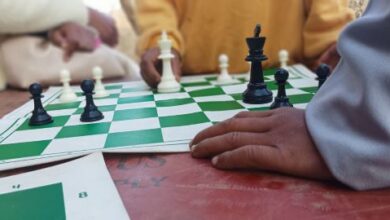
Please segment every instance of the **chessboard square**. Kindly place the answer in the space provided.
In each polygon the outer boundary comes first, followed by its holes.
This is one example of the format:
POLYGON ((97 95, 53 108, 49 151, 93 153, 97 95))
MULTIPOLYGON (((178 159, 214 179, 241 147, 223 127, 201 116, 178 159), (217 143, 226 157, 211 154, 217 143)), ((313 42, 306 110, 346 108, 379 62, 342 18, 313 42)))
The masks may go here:
POLYGON ((189 95, 192 97, 201 97, 206 96, 221 95, 225 94, 223 90, 221 88, 217 87, 212 87, 214 88, 211 88, 199 90, 189 92, 189 95))
POLYGON ((120 98, 138 97, 143 96, 148 96, 153 95, 153 92, 151 91, 134 91, 136 92, 122 93, 120 94, 120 98))
POLYGON ((1 143, 6 144, 17 143, 30 142, 46 140, 50 140, 54 138, 58 134, 61 129, 61 127, 54 127, 52 128, 35 129, 16 131, 14 132, 1 143))
POLYGON ((18 131, 25 130, 43 129, 46 128, 60 127, 64 126, 67 122, 69 120, 70 116, 58 116, 56 117, 52 117, 53 121, 53 122, 48 124, 37 126, 30 126, 29 123, 29 119, 25 120, 23 124, 17 129, 18 131))
POLYGON ((222 86, 223 91, 227 94, 233 94, 240 93, 244 92, 247 88, 247 85, 245 84, 236 84, 234 85, 222 86))
POLYGON ((74 152, 89 151, 99 149, 103 149, 107 136, 107 134, 96 134, 98 135, 78 136, 66 138, 55 139, 51 141, 51 142, 46 148, 41 155, 57 154, 69 152, 74 152))
POLYGON ((201 90, 208 89, 216 87, 212 85, 207 85, 205 86, 198 86, 188 87, 184 87, 184 89, 187 93, 189 92, 201 90))
MULTIPOLYGON (((117 106, 118 105, 109 105, 105 106, 100 106, 99 105, 98 110, 102 112, 106 112, 115 111, 115 110, 117 106)), ((78 114, 78 115, 82 114, 83 110, 84 112, 84 107, 80 108, 79 108, 72 114, 78 114)))
POLYGON ((304 88, 317 87, 318 85, 318 81, 308 78, 302 78, 298 79, 293 79, 289 80, 289 83, 295 88, 304 88))
POLYGON ((202 110, 203 111, 217 111, 232 110, 236 110, 240 109, 245 110, 245 108, 236 101, 218 101, 216 102, 202 102, 198 103, 198 104, 202 110))
POLYGON ((206 80, 209 81, 216 81, 218 77, 219 76, 208 76, 203 78, 206 80))
POLYGON ((160 123, 158 118, 143 118, 141 119, 134 119, 130 120, 116 121, 112 122, 109 132, 110 133, 116 133, 128 131, 146 130, 160 128, 160 123))
POLYGON ((227 95, 215 95, 211 96, 197 97, 194 98, 195 102, 211 102, 215 101, 213 102, 224 101, 232 101, 234 100, 231 96, 227 95))
POLYGON ((163 128, 168 127, 184 126, 189 125, 198 124, 203 123, 210 122, 210 121, 203 112, 199 112, 195 113, 181 115, 171 116, 161 117, 159 118, 161 127, 163 128))
POLYGON ((134 92, 147 91, 151 91, 151 89, 147 87, 141 86, 140 87, 124 88, 122 89, 121 93, 130 93, 134 92))
POLYGON ((75 113, 76 109, 62 109, 64 110, 59 110, 47 111, 47 113, 53 117, 62 116, 67 116, 71 115, 75 113))
POLYGON ((295 103, 294 108, 301 109, 306 109, 306 108, 308 104, 309 103, 299 103, 301 104, 296 104, 295 103))
POLYGON ((162 132, 163 136, 165 142, 176 141, 190 140, 194 138, 196 134, 205 129, 213 125, 211 122, 205 122, 207 123, 202 123, 198 124, 183 126, 176 127, 162 128, 162 132))
POLYGON ((122 85, 115 84, 113 85, 106 85, 105 88, 107 90, 111 90, 122 89, 122 85))
MULTIPOLYGON (((94 97, 94 101, 95 105, 99 107, 99 106, 116 105, 117 103, 118 98, 117 100, 117 98, 113 98, 105 99, 106 98, 100 99, 95 99, 94 97)), ((82 108, 84 108, 86 104, 86 103, 85 99, 84 102, 83 100, 80 106, 82 108)))
POLYGON ((236 93, 234 94, 230 94, 230 95, 233 99, 238 101, 243 100, 243 93, 236 93))
POLYGON ((201 112, 201 110, 197 104, 195 103, 192 103, 188 104, 176 106, 166 107, 161 107, 157 108, 157 112, 159 117, 169 116, 173 116, 187 114, 199 112, 201 112))
POLYGON ((244 110, 230 110, 226 111, 216 111, 204 112, 209 119, 210 121, 215 122, 220 122, 228 119, 231 118, 237 114, 243 111, 244 110))
POLYGON ((164 93, 154 94, 154 97, 156 101, 170 100, 175 99, 179 99, 190 98, 189 94, 185 92, 179 92, 177 93, 164 93))
POLYGON ((46 141, 41 141, 25 142, 9 144, 4 144, 0 145, 0 160, 16 159, 19 158, 35 156, 39 156, 49 144, 51 142, 48 140, 44 140, 46 141))
POLYGON ((105 144, 105 148, 120 147, 127 147, 136 145, 140 145, 158 143, 162 143, 163 139, 161 129, 148 129, 150 130, 131 131, 127 132, 113 133, 108 134, 108 136, 105 144))
POLYGON ((117 105, 115 110, 117 111, 120 110, 134 109, 147 108, 152 108, 156 107, 156 103, 152 101, 153 102, 147 102, 135 103, 123 104, 119 104, 117 105))
POLYGON ((114 112, 112 111, 110 112, 106 112, 102 115, 104 115, 104 118, 102 120, 90 122, 83 122, 80 120, 81 116, 81 114, 73 115, 71 115, 68 121, 65 125, 66 126, 72 126, 76 125, 91 124, 98 123, 111 122, 113 118, 114 112))
MULTIPOLYGON (((267 83, 266 81, 267 88, 270 90, 278 90, 278 86, 276 82, 274 81, 268 81, 267 83)), ((285 84, 285 88, 288 89, 293 88, 288 82, 285 84)))
POLYGON ((238 104, 239 102, 241 106, 242 105, 244 108, 249 109, 257 108, 255 109, 264 108, 268 108, 268 110, 272 102, 268 103, 260 104, 252 104, 246 103, 241 100, 238 100, 238 104))
POLYGON ((292 104, 309 103, 311 99, 312 99, 314 95, 309 93, 310 94, 306 94, 294 95, 289 96, 289 100, 292 104))
POLYGON ((309 87, 305 88, 302 88, 300 89, 306 92, 315 94, 318 90, 318 87, 309 87))
POLYGON ((66 217, 63 188, 61 183, 54 183, 56 184, 47 185, 34 188, 27 189, 15 191, 4 194, 0 194, 0 210, 2 219, 11 220, 15 220, 28 219, 33 220, 52 219, 65 220, 66 217))
POLYGON ((194 99, 190 98, 182 98, 178 99, 172 99, 166 100, 156 101, 156 106, 159 107, 170 107, 183 105, 187 104, 194 103, 194 99))
POLYGON ((270 110, 270 104, 269 106, 259 107, 252 108, 248 108, 249 111, 265 111, 270 110))
POLYGON ((117 100, 117 104, 121 104, 136 103, 147 102, 154 101, 154 96, 152 95, 148 95, 146 96, 134 97, 120 98, 117 100))
POLYGON ((141 108, 139 109, 135 109, 119 110, 115 111, 113 119, 113 121, 129 120, 134 119, 149 118, 156 117, 158 116, 157 111, 155 108, 141 108))
POLYGON ((263 70, 263 75, 266 76, 274 76, 275 73, 277 69, 273 68, 271 68, 263 70))
POLYGON ((201 81, 199 82, 193 82, 183 83, 182 81, 181 85, 184 87, 188 87, 201 86, 208 86, 212 84, 208 81, 201 81))
MULTIPOLYGON (((117 93, 110 93, 109 96, 105 97, 95 97, 94 95, 94 100, 110 99, 116 99, 121 95, 117 93)), ((108 92, 110 92, 109 90, 108 92)))
POLYGON ((65 109, 76 109, 80 106, 81 102, 79 101, 75 101, 77 102, 62 103, 54 104, 50 104, 45 107, 46 111, 60 110, 65 109))
POLYGON ((98 123, 86 124, 70 126, 63 127, 56 137, 54 138, 62 138, 75 137, 93 135, 108 133, 110 127, 110 123, 106 122, 107 123, 98 123))

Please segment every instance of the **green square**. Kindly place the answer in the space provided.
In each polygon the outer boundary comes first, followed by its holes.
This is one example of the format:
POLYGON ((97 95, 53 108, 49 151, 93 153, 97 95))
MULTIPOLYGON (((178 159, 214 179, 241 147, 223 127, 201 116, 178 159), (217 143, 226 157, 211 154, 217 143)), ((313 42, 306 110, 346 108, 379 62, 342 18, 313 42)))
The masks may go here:
POLYGON ((64 201, 63 188, 61 183, 55 183, 57 184, 48 185, 24 190, 13 192, 8 193, 0 195, 0 208, 1 218, 5 220, 23 220, 27 219, 34 220, 53 219, 58 220, 65 220, 66 218, 65 206, 64 201))
MULTIPOLYGON (((278 86, 276 82, 274 81, 268 81, 267 83, 266 81, 267 88, 270 90, 278 90, 278 86)), ((285 86, 286 89, 289 89, 294 88, 287 82, 285 86)))
POLYGON ((209 81, 213 81, 217 80, 218 77, 216 76, 208 76, 210 77, 205 77, 205 80, 209 81))
POLYGON ((214 87, 216 88, 211 88, 199 90, 189 92, 189 95, 192 97, 203 97, 208 96, 221 95, 225 94, 223 90, 219 87, 214 87))
POLYGON ((274 76, 274 75, 276 71, 276 69, 274 68, 269 68, 271 69, 267 69, 263 70, 264 77, 265 76, 274 76))
POLYGON ((47 128, 60 127, 64 126, 67 122, 69 120, 70 116, 56 116, 58 117, 53 117, 53 122, 48 124, 37 126, 30 126, 29 123, 29 119, 27 120, 17 129, 18 131, 23 130, 38 129, 47 128))
POLYGON ((184 87, 188 87, 201 86, 207 86, 211 85, 211 83, 207 81, 202 81, 200 82, 196 82, 182 83, 180 84, 184 87))
POLYGON ((296 95, 288 96, 291 103, 296 104, 305 103, 309 103, 314 95, 312 94, 300 94, 296 95))
POLYGON ((119 98, 118 100, 118 104, 127 104, 134 103, 145 102, 154 101, 154 96, 152 95, 148 95, 146 96, 130 97, 123 98, 119 98))
POLYGON ((192 103, 196 102, 191 98, 185 98, 183 99, 174 99, 166 100, 156 101, 156 106, 159 107, 169 107, 183 105, 192 103))
POLYGON ((230 110, 245 109, 243 106, 236 101, 215 101, 213 102, 202 102, 198 103, 198 104, 202 110, 203 111, 219 111, 230 110))
POLYGON ((241 101, 243 100, 242 93, 236 93, 234 94, 230 94, 230 95, 234 100, 241 101))
POLYGON ((151 91, 151 89, 148 89, 144 87, 133 87, 131 88, 126 88, 122 89, 121 93, 129 93, 133 92, 146 91, 151 91))
POLYGON ((247 110, 252 111, 265 111, 270 110, 270 107, 260 107, 258 108, 250 108, 247 110))
POLYGON ((63 127, 59 133, 56 137, 57 138, 77 137, 82 136, 92 135, 103 134, 108 133, 110 127, 110 123, 95 123, 91 124, 87 124, 70 126, 63 127))
POLYGON ((48 111, 58 110, 69 109, 76 109, 80 106, 81 102, 82 101, 79 101, 75 102, 65 103, 51 104, 46 106, 45 109, 48 111))
MULTIPOLYGON (((115 111, 116 107, 116 105, 109 105, 105 106, 98 106, 98 109, 102 112, 104 112, 115 111)), ((73 114, 82 114, 83 110, 84 112, 84 107, 82 108, 80 108, 76 110, 73 114)))
POLYGON ((158 117, 157 110, 154 108, 141 108, 139 109, 133 109, 121 110, 115 111, 113 118, 113 121, 129 120, 134 119, 140 119, 145 118, 158 117))
POLYGON ((123 86, 121 85, 109 85, 105 86, 106 91, 107 90, 111 90, 122 89, 123 86))
POLYGON ((199 124, 209 122, 210 122, 206 115, 202 112, 200 112, 196 113, 186 114, 182 115, 159 117, 161 127, 165 128, 166 127, 170 127, 181 126, 199 124))
POLYGON ((33 156, 37 156, 41 155, 41 154, 49 144, 51 142, 48 140, 46 141, 26 142, 21 143, 7 144, 0 145, 0 160, 14 159, 33 156))
POLYGON ((163 139, 161 129, 151 129, 149 130, 132 131, 126 132, 114 133, 108 134, 108 136, 105 144, 105 148, 120 147, 132 146, 137 145, 145 144, 162 143, 163 139))

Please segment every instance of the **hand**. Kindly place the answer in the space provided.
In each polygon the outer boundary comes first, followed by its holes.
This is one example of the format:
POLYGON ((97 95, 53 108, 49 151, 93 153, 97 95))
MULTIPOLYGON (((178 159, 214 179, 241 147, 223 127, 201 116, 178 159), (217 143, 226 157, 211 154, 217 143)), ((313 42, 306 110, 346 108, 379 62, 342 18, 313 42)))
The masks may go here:
POLYGON ((323 63, 328 64, 331 69, 331 73, 338 63, 340 59, 340 55, 338 54, 337 47, 336 43, 334 43, 326 50, 314 64, 314 69, 316 69, 319 65, 323 63))
POLYGON ((104 43, 112 47, 116 46, 118 43, 118 33, 114 20, 110 17, 93 9, 89 8, 89 25, 95 28, 98 32, 100 37, 104 43))
POLYGON ((247 168, 279 172, 292 175, 321 179, 332 179, 331 174, 313 143, 311 139, 305 124, 304 111, 292 108, 281 108, 276 110, 261 112, 241 112, 233 118, 217 124, 199 133, 194 139, 191 144, 192 156, 198 158, 212 157, 212 163, 216 168, 223 169, 247 168))
MULTIPOLYGON (((156 88, 158 84, 161 80, 162 68, 162 61, 157 57, 161 54, 159 48, 153 48, 148 50, 142 55, 141 60, 141 74, 143 78, 150 87, 156 88)), ((175 50, 173 48, 172 52, 174 55, 174 57, 171 62, 172 66, 172 69, 175 75, 177 80, 179 81, 181 76, 181 61, 179 53, 175 50)))
POLYGON ((76 23, 65 23, 59 27, 48 32, 49 39, 52 43, 63 49, 64 53, 64 60, 67 62, 75 51, 93 51, 95 48, 97 37, 95 32, 89 28, 80 25, 76 23))

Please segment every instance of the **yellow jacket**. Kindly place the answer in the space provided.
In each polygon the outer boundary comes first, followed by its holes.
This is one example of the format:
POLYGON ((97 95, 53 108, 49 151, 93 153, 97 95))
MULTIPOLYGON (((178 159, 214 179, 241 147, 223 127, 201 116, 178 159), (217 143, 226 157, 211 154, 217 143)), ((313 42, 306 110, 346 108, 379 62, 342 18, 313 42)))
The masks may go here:
POLYGON ((253 35, 253 29, 258 22, 262 25, 262 34, 268 38, 265 47, 265 53, 270 59, 263 64, 267 67, 278 65, 278 52, 282 49, 289 50, 291 62, 302 61, 308 59, 314 59, 321 55, 330 45, 336 41, 340 32, 347 23, 353 19, 353 12, 348 7, 348 0, 137 0, 135 8, 135 16, 140 34, 138 45, 138 52, 142 53, 149 48, 156 47, 162 30, 168 31, 175 47, 182 54, 183 72, 187 74, 217 72, 218 68, 218 57, 222 52, 230 57, 230 72, 248 72, 248 65, 244 60, 248 53, 248 49, 245 42, 245 38, 253 35))

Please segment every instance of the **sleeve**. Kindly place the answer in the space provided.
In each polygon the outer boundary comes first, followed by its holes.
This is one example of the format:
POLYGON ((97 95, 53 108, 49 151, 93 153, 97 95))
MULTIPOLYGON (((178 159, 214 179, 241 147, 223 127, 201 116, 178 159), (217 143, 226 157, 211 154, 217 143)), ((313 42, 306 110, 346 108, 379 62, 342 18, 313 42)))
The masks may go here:
POLYGON ((336 42, 340 33, 347 23, 354 19, 354 13, 348 6, 349 0, 305 0, 306 12, 306 20, 303 31, 304 49, 304 57, 308 59, 314 59, 320 56, 331 45, 336 42))
POLYGON ((138 45, 137 49, 138 53, 142 54, 146 50, 153 47, 156 47, 161 34, 161 31, 165 30, 169 35, 172 41, 173 46, 179 53, 183 54, 184 50, 184 44, 183 39, 178 26, 179 21, 177 10, 176 6, 173 0, 137 0, 135 6, 135 10, 134 10, 136 21, 137 30, 139 31, 138 45))
POLYGON ((24 0, 0 0, 0 34, 19 34, 46 31, 65 22, 70 22, 68 21, 79 23, 85 25, 88 23, 88 10, 81 0, 68 0, 64 1, 50 0, 36 0, 32 1, 24 0))
POLYGON ((362 190, 390 187, 390 119, 389 115, 390 103, 390 63, 386 60, 390 55, 390 45, 388 41, 390 37, 390 0, 377 0, 370 3, 369 9, 374 9, 372 13, 359 19, 347 27, 341 36, 338 45, 338 49, 342 57, 341 61, 334 72, 309 104, 306 111, 306 122, 310 133, 319 151, 332 173, 338 180, 355 189, 362 190))

